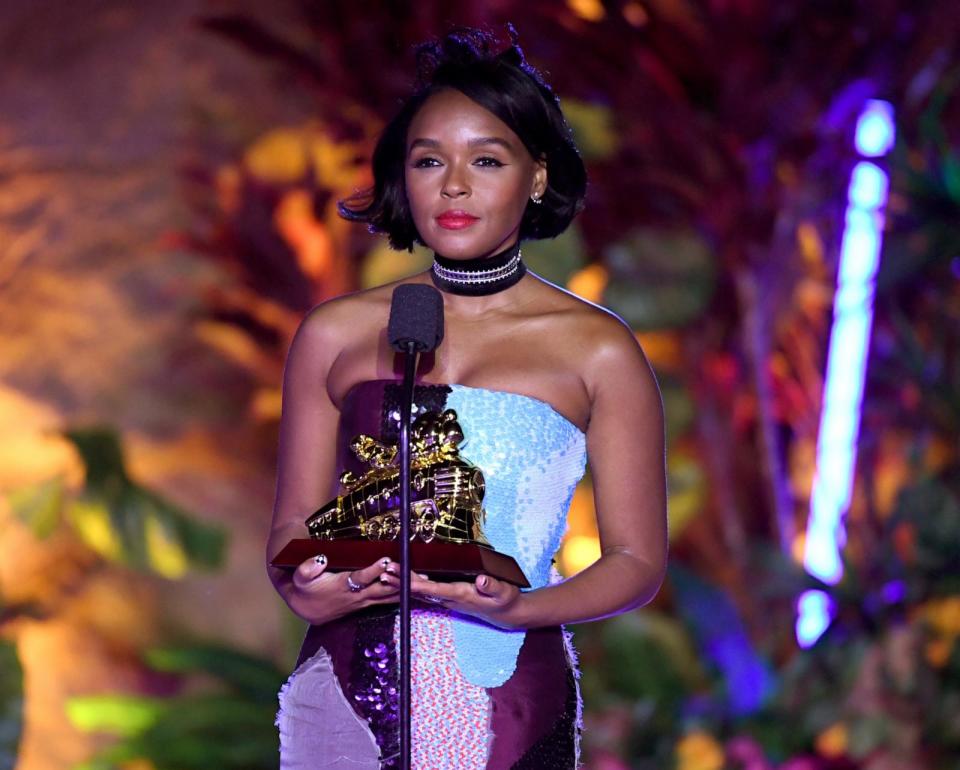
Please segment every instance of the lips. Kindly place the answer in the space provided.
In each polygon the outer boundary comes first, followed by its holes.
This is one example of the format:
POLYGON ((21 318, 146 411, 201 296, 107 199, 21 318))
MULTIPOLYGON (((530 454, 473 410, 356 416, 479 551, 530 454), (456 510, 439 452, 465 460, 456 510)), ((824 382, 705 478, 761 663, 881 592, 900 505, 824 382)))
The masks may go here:
POLYGON ((453 210, 444 212, 435 218, 439 226, 445 229, 454 230, 466 229, 480 219, 462 210, 453 210))

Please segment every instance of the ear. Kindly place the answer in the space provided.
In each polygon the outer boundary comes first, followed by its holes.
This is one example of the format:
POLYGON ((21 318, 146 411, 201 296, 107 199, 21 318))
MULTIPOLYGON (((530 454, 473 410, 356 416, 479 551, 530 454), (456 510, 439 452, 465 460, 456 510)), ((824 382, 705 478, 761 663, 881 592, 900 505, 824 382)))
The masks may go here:
POLYGON ((547 174, 546 159, 542 158, 539 160, 535 161, 535 165, 531 189, 531 197, 542 198, 547 188, 547 174))

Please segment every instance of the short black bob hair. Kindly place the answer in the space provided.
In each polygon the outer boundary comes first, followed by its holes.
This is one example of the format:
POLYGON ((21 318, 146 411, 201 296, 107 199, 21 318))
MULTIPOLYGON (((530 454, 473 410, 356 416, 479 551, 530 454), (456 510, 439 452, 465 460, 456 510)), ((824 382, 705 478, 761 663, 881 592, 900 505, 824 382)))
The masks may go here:
POLYGON ((416 113, 429 97, 446 88, 454 88, 498 117, 517 134, 533 158, 546 161, 548 186, 539 204, 528 203, 520 225, 519 239, 552 238, 563 232, 582 207, 586 189, 586 172, 556 96, 537 71, 526 62, 512 25, 508 27, 512 44, 500 53, 493 54, 493 37, 477 29, 457 29, 438 40, 417 47, 417 89, 386 126, 375 147, 372 160, 373 187, 338 202, 338 212, 346 219, 367 223, 371 232, 386 233, 393 248, 411 250, 415 243, 424 244, 417 231, 406 198, 404 175, 408 127, 416 113))

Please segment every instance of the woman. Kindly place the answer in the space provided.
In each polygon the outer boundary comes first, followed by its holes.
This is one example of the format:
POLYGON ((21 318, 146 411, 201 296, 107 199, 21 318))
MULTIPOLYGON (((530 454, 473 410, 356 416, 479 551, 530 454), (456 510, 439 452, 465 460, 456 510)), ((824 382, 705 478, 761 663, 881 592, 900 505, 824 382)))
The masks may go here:
MULTIPOLYGON (((293 537, 304 537, 304 519, 335 494, 339 472, 358 468, 348 449, 351 438, 361 432, 395 443, 398 429, 399 362, 384 338, 392 293, 397 283, 433 283, 442 291, 446 337, 437 352, 421 361, 415 398, 417 411, 455 409, 466 438, 460 455, 482 469, 487 479, 485 534, 496 549, 515 557, 533 586, 527 591, 483 574, 472 582, 439 583, 413 574, 412 755, 415 768, 576 768, 579 754, 580 708, 575 655, 562 625, 613 616, 648 602, 661 585, 666 558, 663 410, 654 377, 630 329, 616 316, 526 271, 520 249, 523 239, 552 237, 562 232, 582 206, 586 175, 555 97, 515 44, 497 55, 485 35, 467 29, 420 49, 421 85, 385 130, 373 155, 374 189, 341 204, 341 214, 386 234, 396 249, 423 243, 436 253, 432 269, 397 282, 327 301, 310 310, 292 341, 285 369, 276 505, 267 551, 268 561, 293 537), (602 552, 596 564, 563 581, 551 564, 564 530, 566 511, 589 454, 602 552)), ((351 573, 327 571, 323 555, 290 573, 268 567, 272 581, 293 612, 311 624, 294 673, 281 692, 278 720, 283 768, 381 768, 396 766, 398 747, 396 680, 398 565, 387 558, 351 573)))

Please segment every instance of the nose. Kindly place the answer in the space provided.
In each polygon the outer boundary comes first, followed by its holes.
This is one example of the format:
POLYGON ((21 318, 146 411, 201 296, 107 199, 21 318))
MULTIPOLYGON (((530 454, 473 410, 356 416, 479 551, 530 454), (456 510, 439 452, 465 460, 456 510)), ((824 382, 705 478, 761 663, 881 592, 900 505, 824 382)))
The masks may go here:
POLYGON ((468 197, 470 194, 470 189, 466 179, 465 173, 455 164, 450 164, 448 173, 446 175, 441 191, 441 195, 446 198, 453 198, 468 197))

